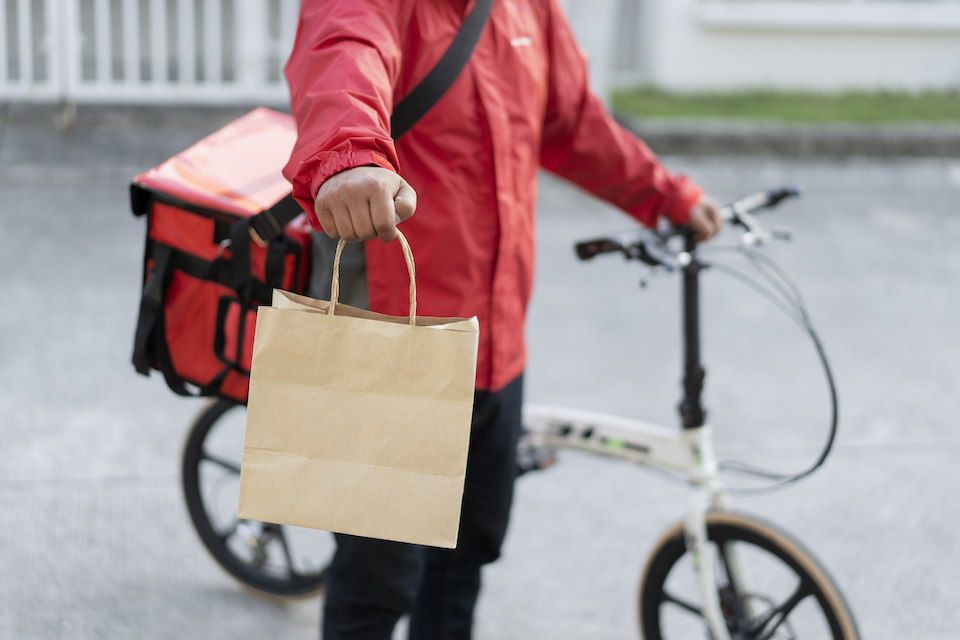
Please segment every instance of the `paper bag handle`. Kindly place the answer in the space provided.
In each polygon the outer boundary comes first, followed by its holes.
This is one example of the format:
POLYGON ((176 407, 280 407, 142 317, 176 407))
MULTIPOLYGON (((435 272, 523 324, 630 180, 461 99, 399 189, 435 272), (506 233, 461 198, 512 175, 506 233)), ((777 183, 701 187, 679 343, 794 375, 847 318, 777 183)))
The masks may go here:
MULTIPOLYGON (((409 301, 409 324, 414 327, 416 323, 416 297, 415 266, 412 251, 406 239, 398 228, 397 231, 397 238, 400 242, 403 253, 407 266, 410 280, 409 301)), ((334 261, 330 304, 328 308, 328 315, 334 315, 339 293, 339 269, 341 254, 346 242, 341 238, 338 243, 334 261)))

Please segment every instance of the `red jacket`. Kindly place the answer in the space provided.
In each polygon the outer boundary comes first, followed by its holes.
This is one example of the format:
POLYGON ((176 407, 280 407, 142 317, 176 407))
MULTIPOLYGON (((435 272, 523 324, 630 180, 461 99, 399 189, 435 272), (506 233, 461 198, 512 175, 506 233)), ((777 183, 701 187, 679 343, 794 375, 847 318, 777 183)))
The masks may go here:
MULTIPOLYGON (((304 0, 294 48, 285 70, 300 136, 283 174, 293 183, 293 193, 319 230, 312 203, 321 184, 333 174, 352 167, 374 164, 399 172, 418 193, 417 213, 401 226, 414 251, 417 265, 418 312, 430 316, 479 317, 481 329, 476 388, 499 389, 519 374, 525 365, 524 318, 533 283, 537 170, 539 165, 577 184, 650 226, 661 215, 683 224, 701 191, 682 176, 675 176, 662 167, 649 149, 614 122, 598 99, 588 91, 585 59, 556 0, 495 0, 487 24, 465 69, 435 107, 394 145, 389 133, 391 109, 431 70, 457 32, 474 0, 304 0)), ((406 316, 408 283, 399 245, 372 240, 365 243, 370 307, 377 312, 406 316)))

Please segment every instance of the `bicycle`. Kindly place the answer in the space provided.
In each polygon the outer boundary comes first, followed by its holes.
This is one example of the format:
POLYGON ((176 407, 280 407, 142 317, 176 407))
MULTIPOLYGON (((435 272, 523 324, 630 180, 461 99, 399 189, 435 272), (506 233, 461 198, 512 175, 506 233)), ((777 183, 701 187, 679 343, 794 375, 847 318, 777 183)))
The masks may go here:
MULTIPOLYGON (((730 490, 723 485, 701 399, 705 373, 700 361, 699 276, 705 268, 721 266, 703 260, 690 231, 667 226, 656 230, 642 229, 577 243, 576 251, 582 261, 613 252, 654 267, 682 273, 684 348, 684 396, 679 407, 682 429, 678 430, 612 415, 526 404, 523 413, 524 433, 518 448, 518 474, 551 466, 558 448, 575 449, 654 467, 684 480, 692 489, 685 519, 668 529, 656 542, 643 569, 638 603, 640 632, 646 640, 689 637, 692 628, 715 640, 828 637, 837 640, 858 640, 856 621, 838 586, 815 557, 790 535, 764 520, 730 510, 730 490)), ((236 489, 222 495, 221 479, 238 484, 242 438, 241 410, 232 401, 218 400, 203 411, 190 431, 183 462, 183 486, 189 511, 200 537, 215 559, 240 581, 259 591, 280 596, 302 596, 320 592, 332 543, 317 532, 236 519, 236 489), (217 449, 225 442, 236 457, 229 459, 217 449), (220 479, 209 480, 216 474, 200 471, 203 466, 221 471, 220 479), (218 432, 231 424, 234 435, 222 437, 218 432), (312 547, 299 546, 312 537, 312 547), (232 515, 222 517, 225 504, 232 515)), ((796 288, 775 264, 751 248, 785 234, 764 231, 752 214, 798 194, 794 188, 784 188, 753 194, 721 209, 723 220, 741 228, 745 254, 771 286, 762 293, 773 297, 813 339, 829 384, 832 416, 829 439, 816 462, 801 474, 781 475, 744 464, 728 463, 725 469, 755 475, 782 487, 810 474, 822 464, 831 449, 837 426, 837 399, 828 362, 796 288)))

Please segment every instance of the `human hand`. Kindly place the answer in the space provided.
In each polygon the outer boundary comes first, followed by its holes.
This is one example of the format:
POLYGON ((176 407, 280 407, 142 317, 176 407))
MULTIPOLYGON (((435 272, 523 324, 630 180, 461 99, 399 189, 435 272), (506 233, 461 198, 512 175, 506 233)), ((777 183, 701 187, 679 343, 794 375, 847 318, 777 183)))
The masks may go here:
POLYGON ((718 233, 722 224, 719 214, 718 208, 714 200, 707 196, 703 196, 690 210, 690 218, 687 224, 693 229, 695 241, 699 243, 707 241, 718 233))
POLYGON ((385 242, 393 240, 396 236, 396 225, 412 216, 416 210, 417 195, 411 186, 399 175, 381 167, 365 166, 345 170, 330 177, 320 186, 315 201, 315 212, 324 231, 329 237, 354 242, 376 237, 385 242))

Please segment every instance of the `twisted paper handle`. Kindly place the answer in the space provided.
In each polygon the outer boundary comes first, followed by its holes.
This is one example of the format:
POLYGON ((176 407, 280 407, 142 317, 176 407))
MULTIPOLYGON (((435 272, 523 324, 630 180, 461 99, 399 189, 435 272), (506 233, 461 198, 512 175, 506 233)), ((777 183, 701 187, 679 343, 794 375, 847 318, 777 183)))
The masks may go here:
MULTIPOLYGON (((407 241, 401 232, 397 228, 397 238, 400 242, 403 253, 407 266, 410 280, 409 301, 409 324, 414 327, 416 323, 416 297, 415 266, 412 251, 407 241)), ((328 315, 334 315, 339 295, 339 269, 341 254, 346 242, 341 238, 338 243, 334 262, 330 305, 328 309, 328 315)))

